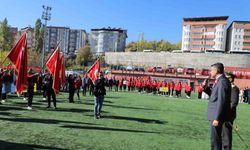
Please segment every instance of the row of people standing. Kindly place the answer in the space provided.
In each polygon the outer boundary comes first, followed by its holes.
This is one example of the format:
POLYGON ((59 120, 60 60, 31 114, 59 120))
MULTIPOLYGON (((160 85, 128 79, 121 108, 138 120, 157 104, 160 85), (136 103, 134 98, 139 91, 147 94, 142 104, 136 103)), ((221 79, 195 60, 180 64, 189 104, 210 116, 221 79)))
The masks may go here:
POLYGON ((117 79, 115 77, 111 78, 106 78, 106 83, 108 83, 109 90, 111 90, 115 89, 115 91, 137 91, 140 93, 149 93, 163 95, 169 96, 174 97, 172 96, 181 97, 182 90, 184 89, 187 98, 190 98, 193 90, 192 86, 188 83, 186 83, 182 84, 181 82, 174 83, 176 82, 170 81, 171 82, 156 80, 152 80, 149 78, 138 78, 128 77, 117 79))
POLYGON ((91 96, 93 95, 94 85, 90 78, 86 77, 88 76, 86 74, 82 79, 80 75, 72 74, 68 75, 67 78, 66 83, 68 88, 67 89, 69 93, 69 102, 72 103, 74 102, 74 98, 75 92, 79 101, 80 99, 80 92, 82 89, 82 95, 85 96, 86 96, 87 91, 89 91, 89 95, 91 96))

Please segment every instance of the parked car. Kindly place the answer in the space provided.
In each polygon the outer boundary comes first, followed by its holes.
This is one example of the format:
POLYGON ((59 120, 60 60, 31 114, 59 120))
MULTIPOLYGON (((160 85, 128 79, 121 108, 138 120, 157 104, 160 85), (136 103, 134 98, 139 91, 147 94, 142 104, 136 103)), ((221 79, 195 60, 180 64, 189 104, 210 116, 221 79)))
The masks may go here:
POLYGON ((184 68, 179 68, 181 67, 177 68, 177 70, 176 70, 178 74, 184 74, 184 70, 185 72, 184 68))
POLYGON ((209 76, 209 74, 210 74, 208 69, 202 69, 201 71, 201 75, 209 76))
POLYGON ((133 71, 144 72, 145 72, 145 69, 141 67, 137 67, 133 69, 135 70, 133 71))
POLYGON ((167 73, 175 74, 176 73, 176 69, 172 67, 170 67, 166 69, 165 68, 164 72, 167 73))
POLYGON ((134 67, 132 66, 127 66, 126 69, 128 71, 134 71, 134 67))

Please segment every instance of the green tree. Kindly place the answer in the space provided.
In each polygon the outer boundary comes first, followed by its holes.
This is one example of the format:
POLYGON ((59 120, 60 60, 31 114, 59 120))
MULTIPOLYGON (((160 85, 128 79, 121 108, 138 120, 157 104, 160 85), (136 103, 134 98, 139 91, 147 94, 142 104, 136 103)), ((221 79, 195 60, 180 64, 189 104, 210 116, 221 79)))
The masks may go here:
POLYGON ((9 24, 8 26, 8 21, 6 17, 1 23, 0 21, 0 50, 2 51, 6 51, 10 50, 13 46, 14 40, 13 34, 11 32, 9 24))
POLYGON ((41 19, 37 19, 35 25, 35 31, 34 29, 35 34, 34 32, 35 38, 35 49, 37 52, 41 52, 43 47, 43 43, 44 31, 42 25, 41 19))
POLYGON ((41 53, 38 52, 31 49, 28 49, 28 65, 32 67, 39 67, 40 65, 40 59, 37 58, 41 58, 41 53))
POLYGON ((145 49, 149 49, 157 52, 164 51, 169 51, 181 49, 181 42, 174 44, 171 43, 165 40, 155 41, 157 40, 150 41, 142 40, 138 42, 132 42, 128 43, 127 48, 126 46, 126 51, 143 51, 145 49))
POLYGON ((83 47, 78 50, 78 53, 76 59, 76 64, 79 66, 85 65, 87 63, 91 53, 90 51, 90 47, 91 46, 87 45, 83 47))

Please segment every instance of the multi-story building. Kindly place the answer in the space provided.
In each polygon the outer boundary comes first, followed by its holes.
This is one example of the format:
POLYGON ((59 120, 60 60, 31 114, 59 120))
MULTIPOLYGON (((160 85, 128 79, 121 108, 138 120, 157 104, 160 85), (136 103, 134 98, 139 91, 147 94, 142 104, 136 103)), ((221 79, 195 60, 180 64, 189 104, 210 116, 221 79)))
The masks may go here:
POLYGON ((18 33, 18 37, 17 40, 19 40, 19 38, 24 34, 22 33, 26 32, 27 42, 27 47, 30 48, 34 48, 35 41, 34 43, 35 40, 34 35, 34 28, 28 27, 24 27, 26 28, 21 28, 18 33))
POLYGON ((67 27, 59 27, 53 26, 49 26, 46 28, 47 34, 45 44, 45 50, 46 52, 50 52, 54 50, 60 41, 60 45, 61 51, 67 54, 73 54, 77 53, 78 49, 82 47, 86 44, 86 38, 87 40, 86 32, 85 30, 77 29, 71 29, 67 27))
POLYGON ((68 52, 72 54, 73 53, 77 53, 79 49, 80 48, 84 46, 85 44, 86 46, 86 41, 87 35, 85 30, 77 29, 79 30, 75 29, 71 29, 69 33, 69 47, 68 52))
POLYGON ((45 48, 45 52, 50 52, 54 50, 60 42, 60 47, 62 52, 67 53, 68 53, 69 30, 71 30, 67 27, 62 27, 49 26, 47 27, 46 28, 45 48))
POLYGON ((242 53, 246 52, 250 53, 250 21, 233 21, 229 27, 227 31, 227 49, 229 53, 242 53))
POLYGON ((125 50, 127 34, 127 30, 112 28, 108 27, 110 28, 91 29, 91 32, 89 36, 89 40, 91 48, 91 52, 98 55, 104 54, 106 52, 124 52, 125 50))
POLYGON ((189 18, 184 18, 183 21, 182 45, 182 51, 184 52, 188 51, 193 52, 207 52, 211 51, 218 52, 225 52, 226 43, 227 23, 228 16, 220 16, 218 17, 209 17, 189 18))

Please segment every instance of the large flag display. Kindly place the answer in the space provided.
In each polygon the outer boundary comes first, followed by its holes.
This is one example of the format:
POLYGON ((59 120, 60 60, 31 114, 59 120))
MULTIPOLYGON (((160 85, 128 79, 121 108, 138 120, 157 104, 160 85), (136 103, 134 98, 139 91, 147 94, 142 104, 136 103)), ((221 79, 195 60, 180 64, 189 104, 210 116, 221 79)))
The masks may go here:
POLYGON ((100 60, 99 57, 96 61, 91 67, 87 73, 88 77, 92 80, 93 84, 97 79, 97 75, 100 71, 100 60))
POLYGON ((60 50, 58 46, 55 51, 53 53, 48 60, 46 64, 46 66, 49 72, 52 74, 53 78, 53 83, 52 87, 57 95, 58 93, 59 95, 60 84, 60 80, 59 76, 60 68, 61 68, 59 60, 60 60, 60 50))
POLYGON ((18 95, 19 95, 23 92, 22 91, 26 89, 27 81, 27 65, 28 67, 27 60, 27 45, 26 32, 25 32, 17 43, 12 49, 8 55, 7 58, 9 58, 9 59, 13 65, 15 70, 16 78, 16 90, 18 95))

